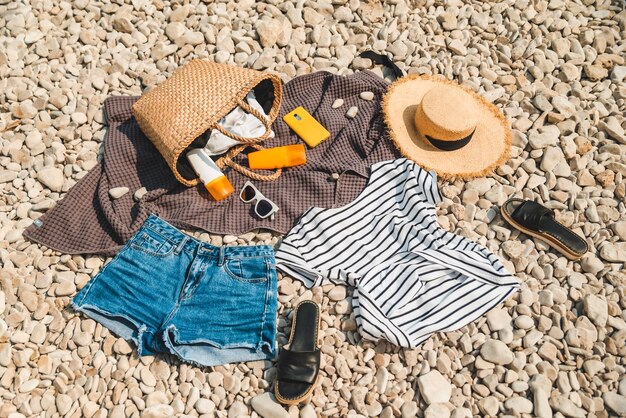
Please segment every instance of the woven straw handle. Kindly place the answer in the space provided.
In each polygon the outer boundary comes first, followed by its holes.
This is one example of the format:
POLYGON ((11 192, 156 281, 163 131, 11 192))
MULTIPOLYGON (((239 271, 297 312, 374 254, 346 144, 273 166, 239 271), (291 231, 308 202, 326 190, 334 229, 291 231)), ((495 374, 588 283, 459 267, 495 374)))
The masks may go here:
POLYGON ((220 132, 230 138, 236 141, 247 144, 256 143, 263 141, 270 135, 271 131, 271 123, 268 117, 263 115, 243 100, 237 98, 237 102, 240 107, 255 117, 264 125, 265 129, 265 133, 259 137, 253 138, 249 138, 234 134, 221 126, 218 122, 212 127, 216 129, 220 132))
POLYGON ((217 160, 216 164, 221 170, 225 166, 229 166, 240 173, 255 180, 262 181, 272 181, 277 179, 282 174, 282 169, 278 169, 273 173, 269 175, 264 175, 250 170, 234 162, 232 158, 242 152, 245 148, 249 146, 255 149, 260 150, 265 149, 257 144, 248 144, 231 148, 226 155, 217 160))

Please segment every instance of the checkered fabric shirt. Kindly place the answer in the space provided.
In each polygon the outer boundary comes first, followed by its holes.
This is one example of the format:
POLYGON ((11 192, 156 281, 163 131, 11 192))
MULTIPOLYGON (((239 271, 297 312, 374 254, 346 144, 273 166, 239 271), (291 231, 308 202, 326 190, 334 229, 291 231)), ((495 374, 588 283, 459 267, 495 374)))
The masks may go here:
MULTIPOLYGON (((388 86, 387 82, 369 71, 363 71, 344 77, 321 71, 296 78, 285 85, 281 111, 273 126, 276 136, 262 144, 267 148, 302 142, 282 120, 283 115, 301 105, 331 132, 331 137, 313 149, 307 149, 307 165, 284 169, 278 180, 265 182, 252 181, 260 191, 280 207, 274 220, 261 220, 254 215, 252 205, 242 202, 237 195, 248 178, 227 167, 224 172, 235 188, 235 193, 226 200, 217 202, 210 199, 202 186, 189 188, 177 182, 161 155, 141 131, 132 114, 131 107, 138 97, 110 96, 103 105, 108 129, 104 143, 104 159, 74 186, 57 205, 28 227, 24 235, 31 240, 63 253, 75 254, 92 253, 111 255, 117 252, 152 213, 180 228, 200 229, 219 234, 240 234, 259 228, 285 233, 309 207, 335 207, 344 205, 356 198, 366 184, 370 166, 377 162, 398 158, 399 154, 387 134, 381 109, 381 99, 388 86), (128 187, 130 192, 116 200, 109 196, 109 190, 115 187, 128 187), (149 191, 138 202, 133 199, 134 192, 144 186, 149 191), (356 105, 359 110, 353 119, 346 117, 347 109, 356 105), (365 91, 374 92, 374 100, 368 101, 358 96, 365 91), (341 107, 333 110, 332 105, 338 97, 345 101, 341 107)), ((245 153, 238 156, 235 161, 247 166, 245 153)))

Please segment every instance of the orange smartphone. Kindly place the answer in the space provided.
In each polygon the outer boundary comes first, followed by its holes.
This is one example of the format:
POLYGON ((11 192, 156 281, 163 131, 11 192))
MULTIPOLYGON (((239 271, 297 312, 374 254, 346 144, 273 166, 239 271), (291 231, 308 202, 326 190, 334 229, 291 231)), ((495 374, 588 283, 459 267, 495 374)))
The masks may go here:
POLYGON ((330 136, 330 132, 327 130, 301 106, 295 109, 283 117, 284 122, 308 145, 312 148, 316 146, 330 136))

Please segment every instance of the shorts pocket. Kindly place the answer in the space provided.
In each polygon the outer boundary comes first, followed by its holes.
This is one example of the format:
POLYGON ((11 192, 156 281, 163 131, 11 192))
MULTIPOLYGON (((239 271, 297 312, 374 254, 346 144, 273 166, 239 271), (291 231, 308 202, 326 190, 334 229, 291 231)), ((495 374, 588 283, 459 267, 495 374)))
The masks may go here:
POLYGON ((139 231, 136 236, 130 241, 129 245, 132 249, 154 256, 164 257, 170 254, 174 251, 175 247, 174 243, 157 232, 150 229, 144 228, 139 231))
POLYGON ((250 283, 262 283, 267 281, 269 276, 268 265, 268 261, 266 257, 244 257, 240 258, 231 258, 227 259, 223 267, 227 274, 231 277, 239 281, 250 283))

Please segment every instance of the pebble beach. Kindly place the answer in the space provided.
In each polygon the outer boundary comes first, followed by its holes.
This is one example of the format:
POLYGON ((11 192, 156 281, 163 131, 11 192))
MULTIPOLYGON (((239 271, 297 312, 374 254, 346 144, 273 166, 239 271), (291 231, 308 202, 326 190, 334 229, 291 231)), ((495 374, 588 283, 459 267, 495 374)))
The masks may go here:
MULTIPOLYGON (((373 0, 269 1, 129 0, 0 0, 0 418, 47 417, 120 418, 124 417, 313 418, 317 417, 448 418, 495 417, 626 417, 626 2, 619 0, 511 0, 497 1, 373 0), (284 407, 272 395, 276 362, 259 361, 204 368, 183 364, 171 356, 137 357, 134 347, 96 322, 71 310, 70 299, 109 261, 106 257, 62 254, 23 239, 22 231, 50 208, 101 159, 105 132, 101 104, 110 95, 138 95, 165 80, 175 69, 196 57, 275 73, 285 82, 301 75, 321 70, 343 75, 366 69, 391 80, 388 71, 357 55, 366 49, 386 53, 407 73, 439 74, 472 88, 503 110, 513 130, 511 159, 489 176, 468 181, 439 182, 443 200, 437 207, 440 226, 469 238, 492 250, 521 283, 521 290, 482 318, 457 331, 436 334, 416 349, 399 348, 387 342, 365 341, 358 335, 350 288, 331 285, 309 289, 286 275, 279 275, 278 345, 287 344, 295 305, 308 298, 322 305, 321 338, 322 364, 319 383, 307 405, 284 407), (502 219, 499 208, 510 196, 538 201, 556 212, 556 219, 586 239, 590 250, 580 261, 570 261, 540 241, 516 231, 502 219)), ((214 245, 276 244, 280 236, 260 230, 235 237, 188 231, 214 245)), ((118 188, 108 191, 113 196, 142 192, 118 188)))

